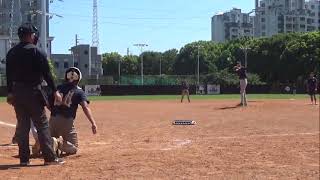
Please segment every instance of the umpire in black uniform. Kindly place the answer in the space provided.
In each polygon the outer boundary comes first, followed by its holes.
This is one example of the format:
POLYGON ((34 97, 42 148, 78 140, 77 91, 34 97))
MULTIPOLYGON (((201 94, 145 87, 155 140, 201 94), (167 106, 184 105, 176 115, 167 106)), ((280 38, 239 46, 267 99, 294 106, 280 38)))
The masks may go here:
POLYGON ((39 89, 42 81, 45 80, 49 87, 53 89, 55 98, 60 102, 62 98, 56 89, 46 56, 46 54, 42 52, 33 44, 36 39, 36 36, 38 32, 37 28, 30 23, 24 23, 18 29, 18 35, 21 42, 9 50, 6 59, 7 62, 6 67, 7 85, 8 91, 7 102, 13 106, 16 113, 17 120, 19 125, 17 130, 20 162, 20 166, 26 166, 30 164, 29 158, 30 158, 29 140, 30 122, 32 120, 37 130, 39 140, 44 159, 44 165, 49 165, 62 164, 65 162, 61 159, 57 158, 56 154, 53 149, 53 142, 49 130, 48 120, 45 113, 45 105, 39 89))

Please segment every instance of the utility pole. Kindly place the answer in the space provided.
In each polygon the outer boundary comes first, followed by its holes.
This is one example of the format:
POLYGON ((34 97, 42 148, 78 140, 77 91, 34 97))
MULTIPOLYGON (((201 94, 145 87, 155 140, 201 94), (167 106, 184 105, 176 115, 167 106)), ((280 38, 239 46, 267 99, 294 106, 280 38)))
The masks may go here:
POLYGON ((39 11, 43 12, 41 14, 41 25, 40 38, 40 42, 42 50, 46 53, 47 53, 47 26, 46 28, 47 23, 46 19, 47 17, 46 4, 46 0, 41 0, 41 10, 39 11))
POLYGON ((10 32, 9 43, 9 48, 13 47, 12 46, 13 34, 13 25, 14 19, 13 21, 14 7, 14 0, 11 0, 11 4, 10 15, 10 27, 9 32, 10 30, 9 34, 10 32))
POLYGON ((75 46, 77 46, 79 42, 80 38, 79 40, 77 33, 75 36, 75 46))
POLYGON ((143 85, 144 84, 143 69, 143 47, 147 47, 149 45, 145 44, 134 44, 134 46, 139 47, 140 47, 141 53, 141 84, 143 85))

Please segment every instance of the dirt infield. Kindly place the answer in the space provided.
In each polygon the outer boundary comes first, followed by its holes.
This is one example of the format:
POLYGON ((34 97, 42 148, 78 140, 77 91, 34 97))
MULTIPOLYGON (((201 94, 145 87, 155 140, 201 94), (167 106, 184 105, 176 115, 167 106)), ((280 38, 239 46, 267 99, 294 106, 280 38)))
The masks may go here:
MULTIPOLYGON (((33 166, 20 168, 17 164, 19 160, 15 157, 17 153, 17 146, 8 145, 14 132, 14 128, 0 122, 0 174, 7 179, 60 179, 216 179, 319 179, 319 106, 309 105, 307 99, 300 100, 265 100, 251 101, 248 108, 235 108, 236 100, 200 100, 182 104, 177 101, 166 100, 162 101, 96 101, 90 104, 99 128, 96 136, 91 134, 90 125, 81 110, 76 121, 80 142, 80 150, 79 154, 65 158, 67 162, 62 166, 38 166, 43 163, 41 159, 31 159, 33 166), (197 125, 191 126, 172 126, 172 120, 196 120, 197 125)), ((0 121, 11 124, 16 124, 13 109, 4 103, 0 103, 0 121)))

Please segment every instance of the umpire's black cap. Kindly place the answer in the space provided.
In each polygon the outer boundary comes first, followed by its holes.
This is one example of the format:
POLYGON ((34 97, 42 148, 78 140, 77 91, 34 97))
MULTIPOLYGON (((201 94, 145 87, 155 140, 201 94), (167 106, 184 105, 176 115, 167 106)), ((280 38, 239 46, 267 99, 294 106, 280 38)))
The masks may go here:
POLYGON ((18 34, 19 38, 21 38, 25 35, 27 34, 36 33, 36 34, 38 33, 38 29, 33 25, 30 23, 25 23, 21 25, 18 29, 18 34))

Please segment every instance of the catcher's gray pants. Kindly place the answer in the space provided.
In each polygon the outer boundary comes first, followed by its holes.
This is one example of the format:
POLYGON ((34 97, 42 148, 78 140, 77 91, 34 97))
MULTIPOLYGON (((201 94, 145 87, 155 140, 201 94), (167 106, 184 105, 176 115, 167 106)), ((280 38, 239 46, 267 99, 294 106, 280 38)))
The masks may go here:
POLYGON ((56 116, 51 116, 49 122, 50 130, 52 137, 60 138, 58 137, 62 136, 63 140, 63 144, 59 144, 59 148, 62 152, 66 152, 68 154, 76 154, 78 149, 78 141, 77 134, 76 130, 74 126, 74 119, 72 118, 66 118, 62 116, 58 115, 56 116))
POLYGON ((247 105, 246 91, 247 83, 248 85, 247 79, 240 79, 240 87, 241 103, 243 105, 247 105))

